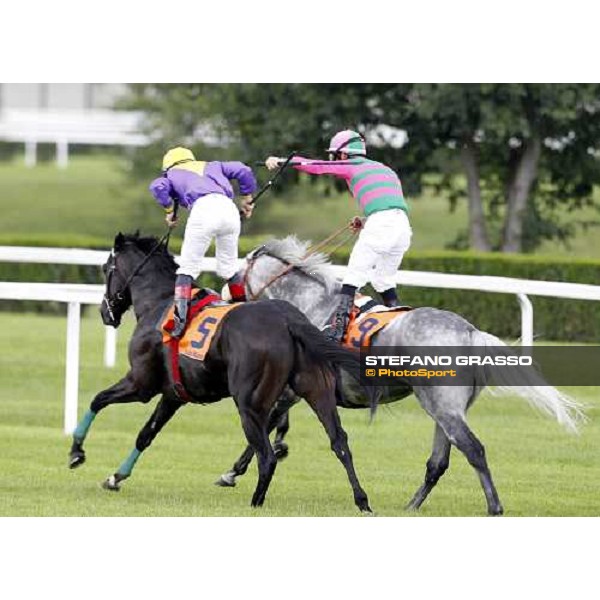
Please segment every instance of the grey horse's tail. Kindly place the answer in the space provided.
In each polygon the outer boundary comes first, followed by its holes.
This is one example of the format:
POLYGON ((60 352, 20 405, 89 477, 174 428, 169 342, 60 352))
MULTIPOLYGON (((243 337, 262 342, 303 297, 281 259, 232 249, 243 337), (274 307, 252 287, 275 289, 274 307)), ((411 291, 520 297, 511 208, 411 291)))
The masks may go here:
MULTIPOLYGON (((496 388, 491 390, 492 394, 497 393, 517 395, 526 400, 529 404, 553 417, 570 432, 578 432, 578 425, 586 420, 582 405, 573 398, 552 387, 536 369, 527 368, 506 370, 502 369, 500 375, 495 372, 496 388)), ((504 347, 511 353, 510 348, 498 338, 486 332, 475 330, 471 336, 473 346, 504 347)))

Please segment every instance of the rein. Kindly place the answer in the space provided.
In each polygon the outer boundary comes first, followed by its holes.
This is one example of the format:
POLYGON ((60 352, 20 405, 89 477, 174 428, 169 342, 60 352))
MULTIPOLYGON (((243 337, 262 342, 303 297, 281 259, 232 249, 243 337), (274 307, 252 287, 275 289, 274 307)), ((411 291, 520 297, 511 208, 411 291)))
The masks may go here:
MULTIPOLYGON (((249 293, 250 300, 255 300, 259 298, 264 291, 280 278, 298 267, 290 263, 279 257, 274 257, 288 265, 283 270, 273 276, 255 293, 252 289, 249 282, 249 274, 260 254, 257 254, 251 258, 244 274, 243 282, 249 293)), ((347 231, 347 224, 320 242, 310 247, 302 258, 302 261, 325 248, 331 242, 346 232, 348 233, 340 239, 328 252, 333 252, 351 239, 355 232, 351 230, 347 231)))

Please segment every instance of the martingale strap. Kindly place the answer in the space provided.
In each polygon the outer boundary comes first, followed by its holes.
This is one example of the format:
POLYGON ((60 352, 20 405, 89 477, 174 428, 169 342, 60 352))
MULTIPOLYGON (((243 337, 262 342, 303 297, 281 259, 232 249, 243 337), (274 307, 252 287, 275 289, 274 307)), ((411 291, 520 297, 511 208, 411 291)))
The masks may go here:
POLYGON ((192 401, 192 399, 182 383, 179 365, 179 340, 173 337, 168 344, 171 376, 173 389, 178 398, 183 402, 187 403, 192 401))

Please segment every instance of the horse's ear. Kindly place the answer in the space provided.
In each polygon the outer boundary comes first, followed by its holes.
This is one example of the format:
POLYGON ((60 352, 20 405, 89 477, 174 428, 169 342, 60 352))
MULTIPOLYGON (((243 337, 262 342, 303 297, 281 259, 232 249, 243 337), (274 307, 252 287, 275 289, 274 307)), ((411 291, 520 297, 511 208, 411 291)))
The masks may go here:
POLYGON ((137 229, 134 235, 135 238, 139 238, 140 236, 140 229, 137 229))
POLYGON ((125 240, 124 236, 120 231, 115 238, 114 243, 114 249, 117 250, 121 249, 123 245, 125 240))

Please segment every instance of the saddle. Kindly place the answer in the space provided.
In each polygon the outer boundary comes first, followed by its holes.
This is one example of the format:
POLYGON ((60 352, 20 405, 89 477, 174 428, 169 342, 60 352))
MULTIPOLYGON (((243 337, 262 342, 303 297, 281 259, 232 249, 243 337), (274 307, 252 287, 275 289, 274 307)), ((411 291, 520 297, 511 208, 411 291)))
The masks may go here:
POLYGON ((411 306, 387 307, 379 304, 373 299, 366 297, 359 297, 356 301, 353 310, 351 314, 343 341, 344 346, 354 349, 359 349, 363 347, 368 347, 371 345, 372 337, 396 318, 400 315, 412 310, 411 306))
MULTIPOLYGON (((192 288, 192 296, 186 322, 186 332, 192 321, 201 311, 210 306, 228 305, 216 291, 206 288, 192 288)), ((165 310, 159 322, 159 329, 163 335, 163 343, 166 343, 174 326, 174 312, 175 308, 172 302, 165 310)))
POLYGON ((231 304, 224 302, 220 296, 212 290, 204 289, 193 289, 192 297, 185 330, 181 338, 174 338, 169 334, 174 325, 174 306, 170 303, 159 322, 158 328, 162 335, 162 341, 168 357, 169 376, 175 392, 180 399, 185 402, 192 401, 191 397, 183 385, 179 365, 179 358, 180 354, 192 359, 202 361, 209 350, 213 339, 223 319, 229 311, 239 307, 242 303, 231 304))

